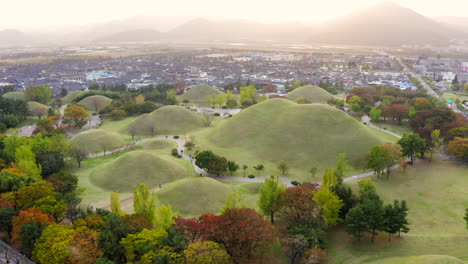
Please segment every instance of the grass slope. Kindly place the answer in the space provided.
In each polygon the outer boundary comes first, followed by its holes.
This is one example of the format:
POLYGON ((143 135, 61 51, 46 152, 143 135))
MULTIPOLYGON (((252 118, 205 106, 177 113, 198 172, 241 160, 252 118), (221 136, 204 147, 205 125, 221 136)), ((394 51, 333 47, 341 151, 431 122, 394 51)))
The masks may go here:
POLYGON ((229 195, 232 191, 231 187, 216 180, 210 178, 201 177, 197 178, 193 178, 182 181, 170 187, 164 189, 157 193, 162 204, 169 204, 183 216, 188 217, 195 217, 205 213, 219 213, 221 209, 224 205, 229 195))
POLYGON ((147 184, 150 188, 186 177, 189 174, 185 167, 177 163, 173 158, 156 154, 146 151, 137 150, 129 152, 110 162, 96 168, 91 172, 90 176, 93 183, 103 188, 116 191, 126 192, 131 190, 133 186, 142 183, 147 184))
POLYGON ((262 172, 264 174, 277 172, 275 168, 277 163, 282 160, 286 161, 290 167, 307 171, 312 167, 318 167, 320 176, 326 167, 335 165, 336 156, 341 152, 347 153, 352 166, 362 168, 363 162, 363 156, 372 146, 395 140, 395 138, 383 134, 364 125, 350 117, 343 112, 327 105, 321 104, 312 104, 300 105, 284 99, 271 99, 248 108, 231 118, 221 123, 211 130, 200 133, 198 137, 200 148, 210 149, 235 161, 240 164, 246 164, 252 167, 258 162, 270 162, 266 167, 274 170, 262 172))
POLYGON ((185 108, 180 106, 166 106, 156 110, 151 113, 143 115, 129 125, 128 130, 131 134, 131 130, 135 130, 136 134, 139 135, 151 136, 153 134, 183 134, 205 126, 205 121, 204 117, 185 108))
POLYGON ((334 96, 325 90, 317 86, 312 85, 309 85, 305 86, 299 87, 286 95, 287 98, 293 101, 299 98, 303 98, 305 99, 310 103, 321 103, 326 104, 328 100, 334 98, 334 96))
POLYGON ((5 98, 19 100, 25 100, 25 96, 23 92, 9 92, 2 95, 5 98))
POLYGON ((143 149, 148 150, 163 151, 167 151, 167 153, 170 153, 171 149, 179 147, 177 143, 171 140, 153 139, 141 142, 137 144, 137 147, 141 147, 143 149))
POLYGON ((78 103, 78 104, 83 106, 84 107, 89 111, 99 112, 101 110, 112 102, 112 99, 109 98, 101 95, 93 95, 95 96, 90 96, 85 98, 78 103))
POLYGON ((27 106, 30 112, 31 111, 33 114, 36 110, 40 109, 42 111, 43 115, 47 115, 47 112, 49 108, 49 106, 36 102, 32 102, 32 101, 27 103, 27 106))
POLYGON ((207 99, 209 95, 212 95, 214 99, 218 94, 222 94, 222 92, 211 86, 207 85, 197 85, 188 90, 187 92, 181 95, 177 98, 179 102, 183 102, 185 99, 189 100, 189 103, 193 104, 204 105, 208 105, 207 99))
POLYGON ((95 129, 91 130, 85 131, 76 135, 70 139, 70 143, 83 149, 88 153, 98 153, 103 152, 104 147, 108 151, 119 147, 124 145, 126 143, 122 139, 120 135, 100 129, 95 129))
MULTIPOLYGON (((451 256, 468 262, 468 234, 463 217, 465 210, 468 206, 468 180, 466 167, 457 165, 446 161, 420 162, 416 162, 416 167, 410 167, 405 174, 400 169, 391 175, 389 180, 376 180, 377 191, 386 202, 390 202, 395 199, 407 201, 409 209, 410 232, 399 239, 394 237, 391 243, 387 242, 387 233, 381 233, 375 244, 370 243, 366 237, 360 244, 356 242, 340 228, 337 229, 330 234, 329 253, 332 257, 332 263, 346 264, 350 263, 378 263, 382 260, 394 257, 401 257, 418 256, 430 254, 451 256)), ((381 262, 383 263, 401 263, 397 261, 393 262, 381 262)), ((357 189, 355 181, 351 185, 357 189)), ((454 263, 452 262, 433 262, 437 263, 454 263)))
POLYGON ((73 91, 69 93, 64 97, 63 96, 62 100, 64 104, 68 104, 72 103, 75 98, 83 92, 84 91, 78 90, 74 91, 73 91))
POLYGON ((465 262, 459 259, 453 257, 442 255, 423 255, 421 256, 417 256, 397 258, 392 258, 381 260, 377 262, 372 262, 370 263, 379 264, 461 264, 465 263, 465 262))

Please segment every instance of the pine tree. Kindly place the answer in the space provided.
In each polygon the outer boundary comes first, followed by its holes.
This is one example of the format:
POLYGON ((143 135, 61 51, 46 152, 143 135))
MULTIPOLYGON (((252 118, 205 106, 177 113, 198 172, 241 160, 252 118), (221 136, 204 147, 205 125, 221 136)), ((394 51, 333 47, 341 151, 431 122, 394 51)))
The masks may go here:
POLYGON ((385 211, 384 215, 385 219, 385 226, 384 231, 388 233, 389 234, 388 241, 392 240, 391 239, 391 234, 396 234, 399 230, 398 222, 399 220, 398 214, 400 206, 398 201, 395 200, 393 204, 389 204, 385 206, 385 211))
POLYGON ((364 232, 367 231, 368 224, 367 223, 367 217, 364 213, 363 206, 361 205, 357 205, 357 206, 349 210, 348 214, 346 216, 346 229, 345 227, 346 232, 352 235, 360 241, 362 237, 364 232))
POLYGON ((385 226, 384 209, 382 201, 375 199, 371 199, 366 201, 362 204, 363 212, 367 220, 367 230, 371 235, 371 241, 374 242, 375 235, 377 235, 379 230, 384 230, 385 226))
POLYGON ((398 237, 400 237, 401 232, 406 233, 408 233, 410 229, 409 226, 408 228, 409 223, 407 219, 409 207, 408 209, 407 204, 405 200, 402 200, 399 206, 398 211, 398 237))

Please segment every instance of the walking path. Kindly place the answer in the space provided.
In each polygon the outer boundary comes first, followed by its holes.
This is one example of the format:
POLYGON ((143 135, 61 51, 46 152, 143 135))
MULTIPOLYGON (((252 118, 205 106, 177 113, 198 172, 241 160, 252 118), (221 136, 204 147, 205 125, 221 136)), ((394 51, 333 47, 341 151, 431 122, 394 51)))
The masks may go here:
POLYGON ((385 133, 389 134, 398 138, 402 138, 401 137, 400 135, 379 127, 378 127, 371 123, 371 120, 369 116, 368 115, 364 115, 361 117, 361 121, 366 124, 373 128, 381 131, 385 133))

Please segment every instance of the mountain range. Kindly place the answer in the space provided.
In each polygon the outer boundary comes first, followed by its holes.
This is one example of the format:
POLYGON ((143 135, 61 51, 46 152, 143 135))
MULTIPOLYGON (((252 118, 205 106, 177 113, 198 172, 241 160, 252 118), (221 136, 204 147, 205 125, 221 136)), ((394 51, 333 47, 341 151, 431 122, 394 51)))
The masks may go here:
MULTIPOLYGON (((182 17, 134 17, 110 22, 90 24, 85 26, 51 34, 47 39, 54 42, 63 42, 64 38, 69 43, 82 41, 99 43, 112 42, 163 42, 167 41, 176 42, 264 42, 268 41, 285 42, 297 42, 311 44, 353 45, 372 46, 398 46, 407 44, 416 45, 447 45, 452 39, 468 39, 468 18, 457 18, 443 17, 433 19, 422 15, 410 9, 391 3, 383 3, 378 5, 357 11, 346 16, 318 24, 311 24, 293 21, 273 24, 269 24, 246 20, 235 19, 229 20, 216 20, 182 17)), ((13 30, 0 31, 0 45, 44 41, 44 37, 42 38, 13 30)))

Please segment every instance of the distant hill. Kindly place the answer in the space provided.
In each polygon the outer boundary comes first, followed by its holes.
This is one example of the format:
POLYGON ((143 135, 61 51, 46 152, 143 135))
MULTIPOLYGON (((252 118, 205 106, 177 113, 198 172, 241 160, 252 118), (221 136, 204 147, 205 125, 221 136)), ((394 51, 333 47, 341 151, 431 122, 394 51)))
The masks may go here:
POLYGON ((0 45, 11 45, 18 44, 26 42, 28 38, 26 34, 20 31, 12 29, 7 29, 9 30, 4 30, 0 31, 0 45))
POLYGON ((96 39, 97 42, 140 42, 155 41, 160 40, 164 35, 160 32, 150 29, 135 29, 137 30, 132 30, 120 32, 113 34, 104 36, 96 39))
POLYGON ((305 86, 299 87, 294 90, 286 95, 287 98, 293 101, 300 98, 304 98, 307 102, 308 103, 321 103, 325 104, 327 103, 329 99, 333 99, 335 97, 334 96, 325 90, 317 86, 309 85, 305 86))
POLYGON ((322 24, 322 31, 311 36, 310 42, 332 44, 363 45, 390 46, 396 46, 406 44, 428 44, 441 45, 448 44, 449 40, 464 34, 464 33, 450 26, 437 22, 410 9, 391 3, 384 3, 365 9, 339 19, 322 24))
POLYGON ((222 94, 222 92, 221 92, 215 88, 209 85, 198 85, 191 88, 186 92, 178 97, 177 99, 181 102, 185 100, 189 100, 189 103, 207 106, 208 104, 208 96, 212 95, 211 96, 215 99, 218 94, 222 94))

